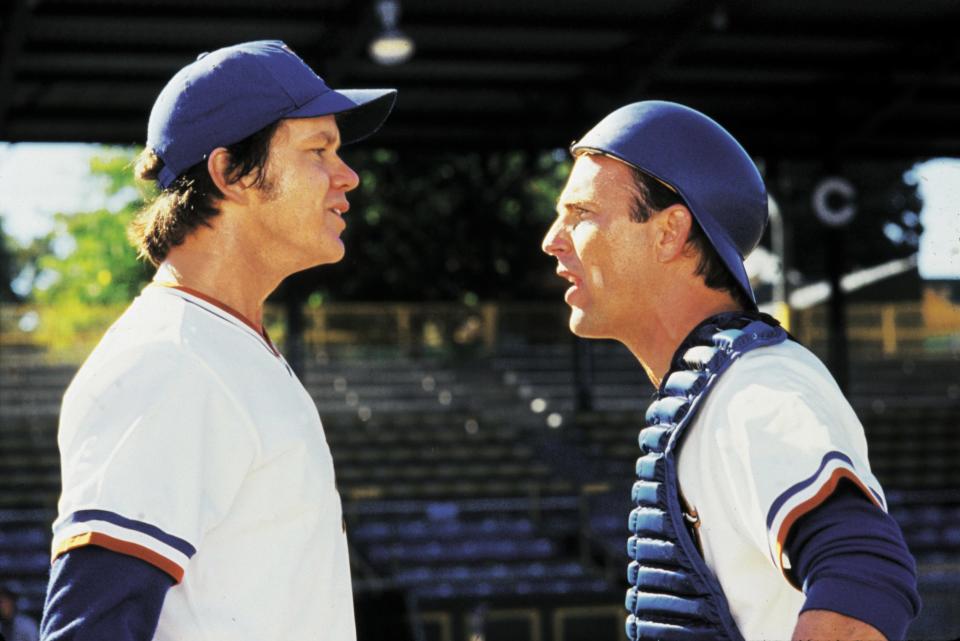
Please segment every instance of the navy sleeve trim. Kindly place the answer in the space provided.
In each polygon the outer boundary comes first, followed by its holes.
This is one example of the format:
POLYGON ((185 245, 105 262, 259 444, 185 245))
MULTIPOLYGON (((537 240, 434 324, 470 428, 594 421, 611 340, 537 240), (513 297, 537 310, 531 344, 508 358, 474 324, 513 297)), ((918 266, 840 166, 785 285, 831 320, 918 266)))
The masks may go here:
POLYGON ((867 499, 859 489, 848 483, 841 483, 833 494, 817 508, 797 521, 787 542, 786 551, 792 565, 791 578, 803 586, 806 599, 801 611, 819 609, 833 611, 865 622, 876 628, 891 640, 904 638, 909 624, 920 612, 920 599, 917 591, 915 562, 907 549, 900 528, 888 514, 867 499))
POLYGON ((109 639, 116 641, 150 641, 155 633, 166 592, 175 582, 167 573, 135 557, 92 545, 71 550, 56 559, 52 568, 41 626, 41 641, 91 641, 109 639))

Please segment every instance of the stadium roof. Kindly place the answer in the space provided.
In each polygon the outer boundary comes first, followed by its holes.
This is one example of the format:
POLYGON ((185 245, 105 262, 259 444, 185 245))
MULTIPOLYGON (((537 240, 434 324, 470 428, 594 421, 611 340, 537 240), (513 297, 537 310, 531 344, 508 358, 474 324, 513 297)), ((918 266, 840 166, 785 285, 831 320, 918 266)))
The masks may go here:
POLYGON ((923 157, 960 154, 960 4, 954 0, 871 2, 844 0, 722 0, 591 0, 580 2, 549 0, 401 0, 400 26, 417 44, 413 59, 393 68, 379 65, 367 56, 367 43, 381 28, 372 2, 327 0, 8 0, 3 11, 0 68, 0 139, 14 141, 77 141, 142 144, 150 105, 168 77, 202 51, 245 40, 273 38, 283 39, 335 87, 400 87, 398 110, 378 139, 381 144, 451 149, 564 146, 613 108, 643 98, 671 99, 702 109, 727 126, 755 155, 780 158, 923 157))

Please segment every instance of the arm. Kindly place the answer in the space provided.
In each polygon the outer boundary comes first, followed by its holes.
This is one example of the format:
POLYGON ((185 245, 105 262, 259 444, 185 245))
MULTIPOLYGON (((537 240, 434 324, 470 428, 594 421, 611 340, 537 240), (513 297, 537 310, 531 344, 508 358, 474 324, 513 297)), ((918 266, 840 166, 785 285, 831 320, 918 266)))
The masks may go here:
POLYGON ((886 637, 874 627, 859 620, 834 612, 826 610, 807 610, 800 615, 791 641, 834 640, 879 641, 888 641, 886 637))
POLYGON ((117 641, 150 641, 155 633, 162 605, 167 591, 174 583, 173 578, 152 565, 134 557, 91 545, 72 550, 57 558, 52 568, 41 627, 41 640, 46 641, 92 641, 106 639, 117 641))
POLYGON ((790 578, 798 584, 802 584, 806 599, 793 636, 794 641, 817 639, 842 640, 898 640, 904 638, 909 623, 919 613, 920 603, 916 588, 916 569, 896 522, 886 513, 868 500, 852 483, 844 482, 839 485, 829 499, 797 521, 787 542, 787 555, 793 566, 790 578))
POLYGON ((149 641, 155 633, 167 588, 182 580, 202 534, 226 514, 253 458, 256 444, 245 438, 244 419, 220 384, 192 359, 169 351, 123 362, 124 367, 90 379, 65 397, 58 438, 61 450, 63 487, 50 550, 54 559, 42 625, 42 641, 149 641))

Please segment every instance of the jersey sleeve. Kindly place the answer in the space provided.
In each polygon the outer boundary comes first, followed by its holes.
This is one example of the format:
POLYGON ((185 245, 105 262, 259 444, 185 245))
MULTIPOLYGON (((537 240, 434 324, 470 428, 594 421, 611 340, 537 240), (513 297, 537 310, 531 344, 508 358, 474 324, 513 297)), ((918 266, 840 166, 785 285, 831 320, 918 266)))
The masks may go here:
POLYGON ((917 588, 916 564, 909 552, 899 527, 892 517, 864 498, 861 490, 848 483, 841 483, 840 487, 821 505, 798 520, 792 528, 787 547, 797 585, 802 585, 806 597, 800 612, 811 610, 829 610, 866 622, 882 632, 886 639, 904 639, 910 622, 920 613, 921 601, 917 588))
POLYGON ((257 453, 256 434, 240 404, 221 383, 218 377, 196 358, 168 348, 80 372, 65 396, 59 430, 63 486, 52 544, 53 560, 71 549, 93 545, 141 559, 163 571, 180 583, 192 557, 203 543, 205 533, 217 525, 229 508, 257 453))
POLYGON ((704 472, 711 476, 710 481, 723 489, 727 511, 745 535, 768 554, 772 562, 785 574, 790 566, 784 548, 793 524, 828 499, 842 479, 848 480, 869 500, 886 512, 886 503, 880 486, 870 469, 862 426, 827 370, 807 352, 809 359, 791 359, 780 354, 766 355, 759 349, 753 358, 746 358, 731 369, 713 394, 700 427, 709 430, 715 459, 704 472))
POLYGON ((129 555, 116 553, 98 546, 89 545, 74 549, 58 557, 53 563, 44 608, 41 631, 43 641, 87 641, 107 639, 114 641, 147 641, 153 639, 166 593, 173 584, 172 578, 166 573, 129 555))

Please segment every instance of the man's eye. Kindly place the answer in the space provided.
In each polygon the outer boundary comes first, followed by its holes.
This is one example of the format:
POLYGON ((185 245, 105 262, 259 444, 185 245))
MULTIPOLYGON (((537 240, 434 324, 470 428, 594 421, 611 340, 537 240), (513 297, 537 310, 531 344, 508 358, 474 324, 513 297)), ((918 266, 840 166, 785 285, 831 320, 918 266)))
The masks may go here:
POLYGON ((320 156, 324 154, 327 151, 326 148, 316 148, 318 149, 313 149, 313 151, 316 155, 320 156))

